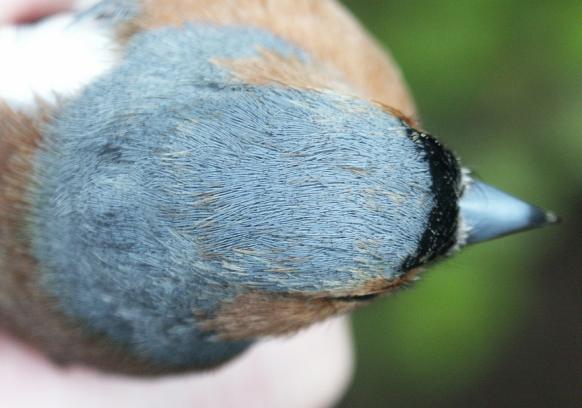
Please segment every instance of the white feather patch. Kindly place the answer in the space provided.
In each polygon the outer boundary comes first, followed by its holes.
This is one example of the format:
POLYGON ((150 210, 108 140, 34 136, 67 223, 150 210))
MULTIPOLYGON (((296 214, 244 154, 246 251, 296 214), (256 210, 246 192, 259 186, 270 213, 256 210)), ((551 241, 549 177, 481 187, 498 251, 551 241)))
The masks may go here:
MULTIPOLYGON (((462 247, 466 245, 471 229, 467 224, 459 212, 457 231, 456 236, 456 242, 454 246, 450 249, 449 254, 459 251, 462 247)), ((466 191, 464 190, 473 183, 473 179, 471 175, 471 171, 465 167, 461 167, 461 191, 466 191)))
POLYGON ((72 13, 52 17, 33 25, 0 27, 0 98, 16 109, 28 111, 35 108, 35 100, 38 96, 49 103, 73 95, 85 86, 114 66, 116 59, 116 49, 110 29, 99 26, 98 22, 90 20, 77 21, 72 13))

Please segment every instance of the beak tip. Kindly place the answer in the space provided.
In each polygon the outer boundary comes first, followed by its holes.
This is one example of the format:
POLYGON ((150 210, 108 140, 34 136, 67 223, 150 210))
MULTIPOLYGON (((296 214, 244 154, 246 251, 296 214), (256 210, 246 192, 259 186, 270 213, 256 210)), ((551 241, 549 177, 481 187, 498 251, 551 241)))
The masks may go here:
POLYGON ((545 210, 535 206, 531 206, 531 210, 529 224, 529 229, 543 227, 560 223, 561 221, 560 217, 555 214, 554 212, 545 210))
POLYGON ((541 227, 552 225, 557 225, 562 223, 562 217, 551 211, 546 211, 545 214, 545 218, 543 222, 540 226, 541 227))
POLYGON ((547 211, 545 214, 545 224, 548 225, 560 224, 562 222, 562 218, 554 213, 555 212, 547 211))
POLYGON ((467 243, 477 243, 523 231, 539 228, 560 223, 561 219, 554 213, 524 202, 480 181, 474 180, 465 193, 460 202, 461 215, 468 229, 467 243))

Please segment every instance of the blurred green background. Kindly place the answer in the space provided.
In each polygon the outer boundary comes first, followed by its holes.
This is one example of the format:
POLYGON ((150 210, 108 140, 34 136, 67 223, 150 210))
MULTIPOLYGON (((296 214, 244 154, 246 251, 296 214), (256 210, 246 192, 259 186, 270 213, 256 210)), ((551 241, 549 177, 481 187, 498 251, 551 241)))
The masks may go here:
POLYGON ((579 0, 545 1, 508 0, 453 1, 379 1, 347 0, 343 1, 362 21, 365 26, 389 49, 399 63, 418 104, 424 128, 444 141, 484 180, 535 204, 554 210, 565 220, 560 226, 502 239, 471 248, 445 263, 431 269, 414 288, 382 300, 356 313, 353 320, 357 352, 357 368, 353 384, 341 405, 347 407, 582 407, 582 100, 582 4, 579 0))

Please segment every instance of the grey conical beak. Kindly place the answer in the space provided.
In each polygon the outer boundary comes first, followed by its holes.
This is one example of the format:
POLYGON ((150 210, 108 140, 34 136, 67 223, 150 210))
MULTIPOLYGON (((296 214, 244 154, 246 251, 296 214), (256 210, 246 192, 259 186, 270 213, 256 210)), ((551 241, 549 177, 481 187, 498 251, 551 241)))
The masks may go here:
POLYGON ((476 243, 514 233, 553 224, 559 221, 556 215, 524 202, 504 192, 477 180, 472 180, 466 187, 459 203, 462 223, 467 233, 467 243, 476 243))

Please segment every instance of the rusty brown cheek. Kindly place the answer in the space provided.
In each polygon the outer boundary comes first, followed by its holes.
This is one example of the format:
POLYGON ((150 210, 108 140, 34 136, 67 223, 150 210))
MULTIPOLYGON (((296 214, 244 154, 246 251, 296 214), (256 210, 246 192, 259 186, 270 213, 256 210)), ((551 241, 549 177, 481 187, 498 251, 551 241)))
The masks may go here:
POLYGON ((308 295, 249 292, 238 296, 231 302, 225 303, 211 316, 195 314, 203 329, 216 333, 218 338, 226 340, 245 340, 267 336, 290 334, 315 322, 321 321, 333 316, 350 312, 366 303, 353 300, 349 298, 374 294, 384 294, 389 293, 415 280, 421 269, 414 269, 397 278, 393 279, 373 279, 357 290, 343 293, 334 293, 332 298, 327 294, 312 294, 308 295))
POLYGON ((327 65, 316 65, 310 62, 303 62, 295 57, 288 57, 263 49, 258 57, 239 59, 215 59, 214 63, 225 68, 236 78, 247 84, 262 85, 274 84, 299 89, 334 90, 350 95, 356 95, 355 91, 348 86, 340 72, 327 65))
POLYGON ((332 0, 212 0, 171 0, 167 1, 143 0, 143 11, 141 15, 124 25, 120 31, 120 38, 122 42, 136 33, 144 30, 166 26, 178 26, 190 21, 208 22, 221 25, 247 25, 265 29, 301 47, 320 61, 334 68, 343 75, 353 89, 361 96, 395 108, 408 117, 415 117, 415 106, 401 77, 400 73, 390 56, 370 37, 356 20, 337 2, 332 0))
MULTIPOLYGON (((210 61, 228 70, 233 77, 247 84, 259 85, 277 85, 299 89, 314 90, 330 90, 338 92, 344 95, 357 96, 358 92, 351 86, 343 75, 334 67, 326 63, 303 62, 295 57, 289 57, 278 54, 269 50, 261 49, 259 57, 236 59, 217 59, 210 61)), ((407 116, 397 108, 388 106, 381 102, 373 101, 381 109, 392 115, 400 118, 412 128, 420 129, 420 125, 414 118, 407 116)))

